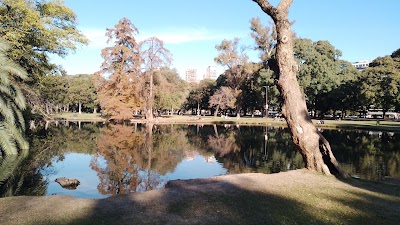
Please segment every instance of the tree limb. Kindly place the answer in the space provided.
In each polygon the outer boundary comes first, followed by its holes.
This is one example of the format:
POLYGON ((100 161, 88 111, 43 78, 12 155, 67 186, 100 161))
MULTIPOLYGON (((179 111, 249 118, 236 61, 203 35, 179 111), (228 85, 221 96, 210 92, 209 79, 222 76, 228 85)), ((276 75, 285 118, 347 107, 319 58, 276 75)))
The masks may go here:
POLYGON ((277 8, 278 8, 278 11, 280 11, 288 13, 288 11, 290 7, 291 3, 292 5, 293 0, 282 0, 279 4, 277 8))
MULTIPOLYGON (((252 0, 257 3, 263 11, 267 14, 275 21, 276 18, 278 13, 278 10, 266 0, 252 0)), ((285 0, 283 1, 286 2, 285 0)))

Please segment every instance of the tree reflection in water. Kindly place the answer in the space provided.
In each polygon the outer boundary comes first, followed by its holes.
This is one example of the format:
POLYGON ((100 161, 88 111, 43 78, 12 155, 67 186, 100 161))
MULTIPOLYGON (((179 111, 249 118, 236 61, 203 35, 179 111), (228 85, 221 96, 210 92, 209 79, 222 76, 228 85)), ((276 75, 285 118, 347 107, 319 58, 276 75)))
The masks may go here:
POLYGON ((148 124, 135 129, 131 126, 121 125, 110 125, 102 129, 98 140, 96 144, 96 153, 91 162, 91 168, 97 172, 100 179, 100 183, 98 189, 100 193, 113 195, 120 194, 125 194, 130 192, 145 191, 158 189, 164 185, 166 181, 161 177, 168 172, 172 172, 178 163, 183 159, 185 150, 188 145, 187 139, 182 138, 185 136, 183 132, 167 126, 155 126, 152 124, 148 124), (106 160, 106 167, 100 163, 100 159, 106 160))
POLYGON ((223 163, 224 168, 228 169, 228 173, 235 174, 235 173, 252 172, 274 173, 293 169, 302 168, 304 164, 300 154, 296 151, 294 151, 294 147, 291 141, 290 136, 285 129, 280 128, 268 130, 266 127, 258 126, 231 126, 233 125, 205 127, 195 133, 188 130, 189 139, 197 140, 197 145, 202 147, 210 152, 214 152, 218 161, 223 163), (192 137, 197 135, 197 138, 192 137))
POLYGON ((333 130, 325 130, 324 135, 331 144, 334 153, 344 169, 351 174, 355 174, 360 176, 365 179, 374 180, 381 180, 388 176, 400 178, 400 133, 373 131, 333 130))
POLYGON ((52 124, 48 123, 41 129, 38 128, 35 132, 29 135, 30 146, 29 151, 24 152, 15 158, 7 158, 4 160, 0 160, 0 197, 24 195, 33 196, 45 195, 49 181, 45 178, 47 174, 44 172, 47 168, 51 168, 53 160, 58 161, 63 161, 65 153, 75 152, 78 153, 92 154, 95 142, 100 126, 96 123, 85 123, 81 127, 79 123, 68 123, 62 124, 57 122, 52 124), (9 173, 12 169, 12 174, 9 173))
MULTIPOLYGON (((57 125, 50 124, 48 129, 39 130, 30 136, 30 147, 28 155, 11 158, 0 159, 0 196, 30 195, 46 195, 48 186, 51 181, 47 180, 49 173, 56 173, 52 163, 64 160, 64 154, 73 153, 79 153, 92 155, 90 166, 95 171, 100 180, 98 184, 98 191, 105 195, 113 195, 162 188, 165 183, 168 175, 173 173, 178 164, 190 156, 201 156, 208 162, 218 162, 229 174, 248 172, 274 173, 303 167, 303 161, 300 154, 295 150, 289 134, 286 129, 277 127, 218 125, 152 125, 105 125, 89 123, 76 124, 70 123, 63 127, 61 123, 57 125)), ((379 180, 388 177, 400 178, 400 133, 345 130, 325 130, 324 135, 331 144, 334 153, 343 168, 349 173, 371 180, 379 180)), ((197 171, 205 168, 196 168, 197 171)), ((187 170, 196 170, 192 168, 187 170)))

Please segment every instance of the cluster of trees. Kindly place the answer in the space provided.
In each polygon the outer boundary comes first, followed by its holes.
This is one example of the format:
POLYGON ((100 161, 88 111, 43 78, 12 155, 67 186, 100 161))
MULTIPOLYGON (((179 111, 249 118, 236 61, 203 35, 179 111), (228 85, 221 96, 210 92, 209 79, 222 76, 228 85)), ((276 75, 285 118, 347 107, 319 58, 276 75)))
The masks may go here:
POLYGON ((78 45, 85 44, 88 42, 84 36, 76 27, 77 23, 75 13, 70 9, 64 5, 62 1, 41 1, 19 0, 0 0, 0 19, 1 53, 0 86, 1 84, 0 98, 3 102, 1 103, 0 130, 0 150, 1 154, 15 155, 21 150, 27 148, 27 143, 24 139, 25 122, 21 112, 26 109, 35 113, 42 112, 45 105, 44 100, 39 88, 41 81, 46 75, 54 73, 59 74, 63 72, 62 68, 50 62, 49 55, 57 55, 63 57, 76 49, 78 45))
POLYGON ((45 109, 47 114, 73 111, 81 113, 82 111, 87 112, 92 112, 96 113, 99 107, 97 99, 97 95, 93 81, 93 75, 89 75, 81 74, 82 75, 67 76, 49 75, 41 79, 39 89, 41 96, 44 100, 45 109))
POLYGON ((364 104, 362 105, 372 105, 376 108, 383 109, 383 112, 390 110, 400 111, 400 93, 399 95, 400 87, 400 48, 395 51, 389 56, 379 57, 372 61, 367 69, 362 72, 356 84, 355 90, 360 90, 361 94, 361 100, 364 104))
POLYGON ((372 62, 369 68, 360 73, 348 62, 340 60, 341 52, 326 41, 314 42, 308 39, 296 38, 290 28, 291 24, 288 19, 288 10, 293 0, 283 0, 275 7, 265 0, 254 0, 266 14, 270 16, 275 23, 267 28, 256 18, 251 21, 251 29, 255 44, 253 48, 260 51, 260 62, 251 62, 245 51, 245 47, 239 45, 239 39, 223 40, 216 48, 219 53, 215 60, 217 64, 224 66, 227 70, 215 81, 204 81, 189 92, 189 86, 180 79, 176 71, 168 68, 172 59, 172 55, 158 38, 152 37, 138 43, 135 38, 140 32, 128 18, 121 19, 115 27, 107 30, 106 35, 114 45, 103 49, 101 54, 104 60, 100 70, 94 76, 94 88, 90 76, 66 77, 63 69, 49 61, 49 54, 57 55, 62 57, 75 50, 77 46, 89 42, 76 27, 76 14, 60 1, 0 0, 0 34, 9 48, 2 48, 1 52, 2 68, 0 100, 5 104, 1 104, 0 129, 1 135, 0 151, 10 154, 18 154, 17 148, 26 148, 26 142, 22 141, 25 127, 22 115, 25 105, 21 96, 25 96, 29 111, 47 113, 74 110, 81 112, 83 108, 96 111, 97 107, 96 95, 102 111, 112 119, 121 120, 131 119, 134 113, 143 113, 151 122, 154 112, 153 108, 171 110, 178 109, 183 105, 188 109, 209 109, 216 115, 221 111, 231 110, 238 114, 252 112, 256 110, 266 111, 265 99, 268 95, 268 103, 273 109, 281 110, 287 121, 293 135, 293 140, 300 149, 307 168, 328 173, 327 165, 331 171, 339 170, 336 161, 331 153, 329 145, 312 124, 308 114, 306 104, 313 116, 321 116, 330 111, 334 113, 339 110, 345 115, 347 111, 365 110, 372 105, 385 111, 400 108, 400 98, 398 92, 400 85, 400 50, 395 51, 391 56, 379 57, 372 62), (320 151, 328 161, 323 164, 320 151))
MULTIPOLYGON (((295 38, 293 42, 293 51, 299 67, 297 78, 306 98, 307 108, 313 117, 322 117, 327 114, 339 113, 343 117, 350 114, 365 112, 371 107, 382 109, 385 113, 390 110, 400 111, 399 91, 400 87, 400 64, 399 49, 389 56, 379 57, 371 62, 367 69, 359 72, 350 62, 340 59, 342 53, 327 41, 313 41, 309 39, 295 38)), ((255 63, 250 63, 245 60, 239 60, 241 64, 233 71, 228 63, 223 63, 229 67, 215 82, 208 80, 203 80, 190 92, 184 107, 188 109, 194 109, 198 112, 202 110, 209 110, 216 115, 221 111, 241 112, 243 114, 254 114, 255 110, 264 111, 266 102, 266 90, 267 92, 269 110, 281 111, 282 101, 277 86, 277 75, 273 69, 273 58, 268 60, 255 63), (249 63, 252 68, 244 72, 249 63)), ((237 55, 237 47, 228 47, 237 45, 237 40, 231 41, 224 40, 221 44, 216 46, 217 50, 224 46, 224 54, 220 54, 216 59, 217 63, 227 59, 227 55, 232 56, 237 55)), ((259 19, 252 19, 252 26, 259 26, 259 19)), ((269 57, 262 53, 261 60, 269 57)), ((261 48, 257 44, 254 48, 261 48)))
POLYGON ((187 88, 184 83, 179 77, 176 71, 172 70, 167 67, 172 61, 172 54, 164 46, 163 41, 155 37, 151 37, 139 43, 136 40, 136 36, 140 33, 133 23, 128 18, 122 18, 115 27, 107 30, 108 42, 113 42, 114 46, 108 47, 102 50, 102 56, 104 60, 100 71, 95 74, 96 78, 96 85, 100 104, 104 113, 112 119, 120 120, 124 120, 132 118, 134 112, 142 112, 148 120, 152 120, 154 107, 166 109, 176 109, 180 107, 178 104, 184 100, 187 88))

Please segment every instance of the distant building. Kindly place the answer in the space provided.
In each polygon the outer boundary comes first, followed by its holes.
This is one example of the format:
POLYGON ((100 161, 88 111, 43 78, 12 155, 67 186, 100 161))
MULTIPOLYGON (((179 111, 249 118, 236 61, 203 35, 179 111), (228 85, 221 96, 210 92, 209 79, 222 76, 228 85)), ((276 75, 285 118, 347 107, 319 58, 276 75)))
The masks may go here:
POLYGON ((203 79, 211 79, 216 80, 217 78, 217 71, 216 66, 208 66, 204 75, 203 79))
POLYGON ((353 65, 353 66, 359 70, 363 70, 368 67, 369 67, 369 64, 373 61, 369 60, 364 60, 362 61, 357 62, 351 64, 353 65))
POLYGON ((197 70, 195 69, 188 69, 190 70, 186 70, 186 81, 190 83, 194 83, 197 82, 197 70))

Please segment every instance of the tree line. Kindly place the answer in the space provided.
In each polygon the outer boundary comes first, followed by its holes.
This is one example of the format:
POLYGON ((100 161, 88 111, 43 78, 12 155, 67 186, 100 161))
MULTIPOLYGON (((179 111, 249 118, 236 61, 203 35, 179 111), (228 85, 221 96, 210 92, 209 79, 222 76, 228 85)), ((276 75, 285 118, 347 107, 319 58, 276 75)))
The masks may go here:
MULTIPOLYGON (((123 18, 112 28, 105 30, 108 41, 113 46, 104 48, 101 53, 104 60, 99 71, 90 78, 86 76, 67 77, 61 67, 50 62, 49 57, 52 53, 62 57, 89 42, 76 27, 76 16, 73 11, 58 1, 0 0, 0 32, 6 47, 1 50, 2 67, 1 72, 1 100, 6 103, 1 105, 1 151, 16 154, 18 148, 26 148, 23 139, 25 127, 22 112, 40 113, 45 116, 52 112, 68 111, 72 108, 81 112, 83 107, 96 111, 98 102, 103 113, 111 119, 122 120, 130 119, 135 113, 142 113, 150 122, 153 118, 154 108, 170 110, 184 107, 188 109, 196 108, 198 114, 201 109, 212 110, 215 116, 220 111, 230 110, 238 115, 270 108, 282 112, 287 121, 293 135, 296 146, 305 151, 323 145, 302 146, 304 133, 316 140, 323 139, 322 135, 315 133, 308 114, 315 116, 322 116, 328 112, 342 111, 342 115, 371 107, 380 108, 385 111, 399 109, 399 64, 399 49, 391 55, 375 59, 366 70, 359 72, 350 63, 340 59, 341 53, 327 41, 314 41, 297 37, 290 29, 291 23, 287 17, 292 0, 282 0, 276 8, 267 1, 254 0, 275 22, 269 26, 265 26, 256 18, 252 20, 250 27, 255 43, 252 48, 260 51, 260 62, 252 62, 238 39, 224 40, 216 47, 219 53, 214 61, 227 69, 219 77, 216 82, 204 81, 193 88, 181 80, 176 72, 168 67, 172 60, 172 55, 157 37, 152 37, 138 43, 136 39, 140 32, 129 19, 123 18)), ((302 152, 307 167, 317 165, 319 170, 329 174, 322 163, 305 160, 314 157, 317 161, 320 156, 302 152)), ((327 142, 323 142, 328 148, 320 151, 329 154, 333 167, 338 168, 327 142)))
MULTIPOLYGON (((379 57, 373 60, 365 70, 357 70, 350 62, 340 59, 342 53, 327 41, 314 41, 303 38, 295 38, 293 42, 294 55, 299 67, 297 77, 306 99, 307 107, 312 116, 322 118, 327 114, 336 114, 340 116, 365 114, 369 108, 381 109, 384 113, 388 111, 400 111, 400 99, 399 95, 400 83, 400 64, 399 49, 387 56, 379 57)), ((265 113, 266 102, 270 111, 281 112, 282 102, 277 85, 278 77, 274 69, 274 55, 265 55, 266 46, 273 46, 274 38, 269 39, 271 43, 257 43, 258 40, 267 40, 263 38, 255 39, 256 44, 254 48, 263 50, 260 55, 260 62, 255 63, 247 61, 249 56, 234 57, 238 55, 238 39, 221 41, 223 42, 215 47, 223 52, 214 61, 227 67, 226 71, 218 77, 217 81, 204 80, 191 90, 184 107, 199 113, 202 110, 208 110, 215 115, 229 112, 235 114, 239 112, 243 115, 254 115, 256 111, 265 113), (236 60, 240 62, 233 66, 236 60), (230 56, 229 60, 226 56, 230 56)), ((251 21, 253 38, 266 34, 259 34, 256 27, 262 27, 261 21, 257 18, 251 21)), ((269 29, 263 28, 262 32, 269 29)), ((273 52, 273 49, 267 52, 273 52)))

